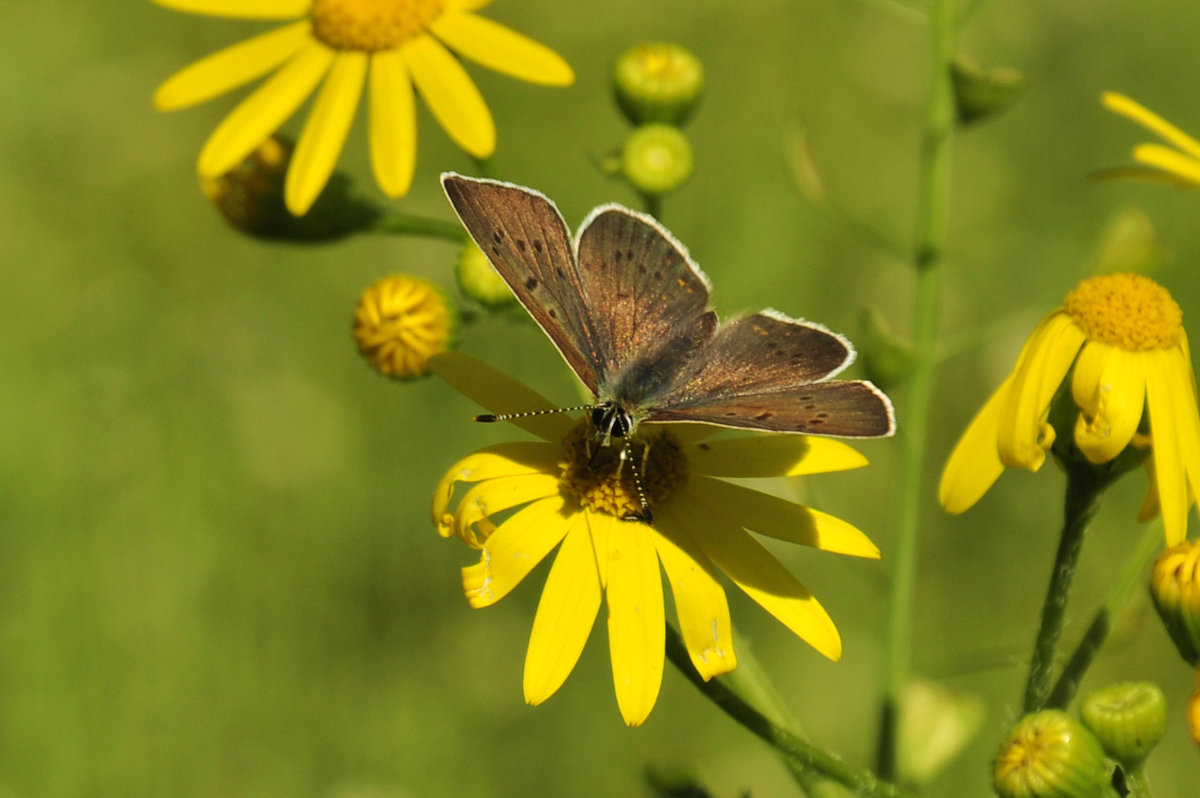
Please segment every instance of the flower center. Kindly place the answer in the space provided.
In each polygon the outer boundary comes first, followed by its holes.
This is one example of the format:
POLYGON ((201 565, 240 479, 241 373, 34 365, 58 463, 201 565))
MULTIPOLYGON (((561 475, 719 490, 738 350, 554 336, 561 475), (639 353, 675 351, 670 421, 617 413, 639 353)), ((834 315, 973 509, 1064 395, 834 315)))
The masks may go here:
POLYGON ((376 368, 386 375, 403 379, 424 375, 427 371, 427 359, 451 346, 454 332, 454 318, 452 306, 437 287, 422 279, 398 275, 380 281, 365 291, 356 310, 354 334, 360 350, 376 368))
POLYGON ((334 49, 372 52, 393 49, 427 30, 429 26, 443 11, 443 0, 314 0, 311 11, 314 37, 334 49))
POLYGON ((576 498, 584 508, 622 518, 641 514, 643 510, 641 496, 650 507, 664 500, 686 483, 688 474, 687 462, 677 442, 666 431, 637 436, 625 443, 618 440, 605 447, 593 437, 593 425, 585 419, 565 438, 560 487, 565 493, 576 498), (640 477, 641 492, 637 489, 640 477))
POLYGON ((1067 295, 1065 309, 1083 329, 1089 338, 1129 351, 1143 351, 1155 349, 1168 349, 1178 345, 1183 337, 1182 312, 1167 290, 1150 279, 1134 274, 1090 277, 1080 283, 1067 295))

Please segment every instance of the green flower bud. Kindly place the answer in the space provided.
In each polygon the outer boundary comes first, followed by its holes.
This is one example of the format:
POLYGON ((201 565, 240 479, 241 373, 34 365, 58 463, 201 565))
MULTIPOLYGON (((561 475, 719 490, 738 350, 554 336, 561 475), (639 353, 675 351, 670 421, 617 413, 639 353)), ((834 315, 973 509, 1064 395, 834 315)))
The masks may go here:
POLYGON ((704 87, 703 65, 692 53, 679 45, 664 43, 642 43, 634 46, 620 55, 614 64, 613 75, 614 91, 617 103, 629 121, 635 125, 657 122, 680 125, 689 117, 699 103, 704 87))
POLYGON ((621 168, 625 177, 639 193, 649 196, 661 196, 677 190, 691 177, 694 164, 691 145, 685 134, 677 128, 666 124, 649 124, 635 129, 626 140, 622 153, 621 168))
POLYGON ((1061 710, 1045 710, 1026 716, 1014 726, 993 761, 993 787, 1002 798, 1102 798, 1108 794, 1110 787, 1108 767, 1104 752, 1095 737, 1080 723, 1061 710))
POLYGON ((1170 253, 1159 237, 1151 221, 1142 209, 1130 206, 1119 211, 1111 217, 1107 224, 1097 247, 1092 269, 1093 274, 1113 274, 1130 273, 1150 275, 1160 270, 1170 257, 1170 253))
POLYGON ((977 696, 952 691, 934 682, 918 680, 907 685, 901 696, 899 737, 899 770, 905 782, 917 785, 926 784, 960 753, 975 736, 981 727, 986 713, 984 702, 977 696))
POLYGON ((1082 703, 1080 711, 1082 721, 1094 734, 1110 758, 1129 771, 1136 770, 1165 733, 1166 723, 1166 700, 1162 691, 1154 684, 1143 682, 1112 685, 1092 693, 1082 703))
POLYGON ((954 58, 951 67, 951 72, 958 119, 964 125, 982 120, 1004 110, 1015 101, 1024 88, 1025 76, 1013 68, 983 68, 965 56, 959 55, 954 58))
POLYGON ((256 238, 315 243, 331 241, 370 227, 379 215, 373 206, 349 195, 350 182, 345 176, 335 173, 314 205, 304 217, 294 217, 284 205, 284 181, 294 147, 286 138, 277 135, 269 138, 237 166, 217 178, 203 179, 200 184, 203 192, 235 229, 256 238))
POLYGON ((1150 583, 1150 591, 1155 607, 1178 651, 1185 660, 1193 666, 1200 664, 1200 542, 1185 541, 1161 553, 1153 568, 1150 583))
POLYGON ((455 274, 458 285, 464 295, 473 299, 488 308, 499 308, 513 304, 516 300, 515 295, 493 267, 479 247, 472 241, 467 241, 460 250, 455 268, 455 274))

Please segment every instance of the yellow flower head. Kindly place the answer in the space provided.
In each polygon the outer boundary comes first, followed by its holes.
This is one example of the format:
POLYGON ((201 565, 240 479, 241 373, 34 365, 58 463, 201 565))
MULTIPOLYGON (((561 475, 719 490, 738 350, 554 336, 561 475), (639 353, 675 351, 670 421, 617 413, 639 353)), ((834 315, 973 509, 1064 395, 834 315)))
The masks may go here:
POLYGON ((415 162, 416 134, 414 86, 453 141, 475 157, 490 157, 496 144, 494 123, 480 93, 454 54, 515 78, 546 85, 569 85, 575 79, 569 65, 553 51, 475 13, 487 0, 155 0, 158 4, 186 12, 222 17, 296 21, 206 57, 176 74, 160 86, 153 99, 160 110, 172 110, 200 103, 275 72, 216 128, 201 152, 198 168, 202 178, 214 178, 232 169, 283 123, 321 85, 319 93, 300 136, 285 185, 285 201, 292 214, 301 215, 308 210, 332 174, 364 89, 369 97, 369 138, 372 163, 379 186, 392 198, 404 195, 411 184, 415 162))
POLYGON ((620 711, 628 725, 641 725, 656 703, 663 671, 665 615, 660 566, 671 587, 681 632, 694 666, 706 680, 736 667, 729 608, 719 577, 720 571, 792 631, 832 660, 842 653, 838 630, 816 599, 750 533, 853 556, 876 558, 879 550, 858 529, 834 517, 721 479, 799 475, 856 468, 867 462, 853 448, 835 440, 779 435, 745 435, 711 440, 718 428, 695 425, 644 425, 624 455, 621 446, 604 446, 592 437, 591 422, 578 423, 540 396, 480 362, 455 352, 433 358, 431 368, 451 385, 498 414, 525 412, 512 422, 541 439, 490 446, 459 461, 444 475, 433 497, 432 518, 441 536, 456 536, 481 552, 481 562, 463 569, 463 588, 472 607, 490 606, 505 596, 557 547, 537 611, 525 663, 524 691, 527 702, 537 705, 555 693, 573 669, 604 601, 614 682, 620 711), (629 519, 644 503, 653 508, 654 524, 629 519))
POLYGON ((355 313, 354 335, 360 351, 377 370, 390 377, 404 379, 426 375, 429 361, 432 356, 448 349, 453 342, 456 316, 454 307, 441 290, 426 280, 398 274, 380 281, 364 290, 355 313))
POLYGON ((1192 666, 1200 666, 1200 542, 1184 541, 1165 550, 1156 561, 1150 578, 1150 594, 1157 611, 1181 656, 1192 666))
POLYGON ((1147 466, 1152 485, 1138 520, 1148 520, 1162 510, 1168 546, 1185 539, 1188 510, 1200 488, 1200 426, 1194 377, 1180 309, 1164 288, 1139 275, 1111 275, 1087 278, 1069 294, 1064 305, 1042 321, 1026 343, 1013 372, 980 410, 958 443, 944 469, 938 497, 945 510, 959 514, 974 505, 1007 466, 1039 470, 1057 433, 1047 420, 1051 403, 1062 382, 1069 376, 1072 397, 1079 410, 1073 432, 1076 447, 1093 464, 1109 463, 1130 445, 1151 447, 1147 466), (1138 432, 1145 416, 1149 439, 1138 432))
POLYGON ((1181 187, 1200 187, 1200 142, 1169 122, 1133 100, 1119 93, 1105 92, 1100 100, 1107 109, 1132 120, 1158 136, 1172 146, 1155 143, 1145 143, 1136 146, 1133 151, 1133 159, 1148 168, 1143 169, 1115 170, 1112 175, 1153 182, 1162 182, 1181 187))
POLYGON ((993 787, 1002 798, 1102 798, 1110 793, 1108 768, 1104 752, 1096 739, 1083 725, 1060 710, 1044 710, 1024 717, 1015 725, 1002 745, 993 762, 993 787))

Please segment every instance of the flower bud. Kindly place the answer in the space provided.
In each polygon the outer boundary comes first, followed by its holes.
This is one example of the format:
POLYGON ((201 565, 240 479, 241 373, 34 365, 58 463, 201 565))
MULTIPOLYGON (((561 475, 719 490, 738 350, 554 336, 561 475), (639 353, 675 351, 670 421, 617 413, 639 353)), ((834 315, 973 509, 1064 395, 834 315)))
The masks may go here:
POLYGON ((617 103, 629 121, 635 125, 658 122, 679 126, 688 118, 700 101, 704 88, 703 64, 692 53, 679 45, 664 43, 642 43, 634 46, 620 55, 615 63, 613 71, 613 85, 617 103))
POLYGON ((1098 741, 1084 726, 1060 710, 1043 710, 1025 717, 1016 724, 999 750, 993 764, 993 787, 1002 798, 1103 798, 1109 791, 1109 773, 1104 753, 1098 741))
POLYGON ((926 784, 956 758, 975 736, 981 727, 986 713, 984 702, 978 696, 952 691, 937 683, 925 680, 916 680, 906 686, 901 696, 898 759, 900 774, 905 782, 917 785, 926 784))
POLYGON ((511 305, 516 301, 516 297, 476 244, 468 240, 460 250, 455 268, 457 284, 464 295, 473 299, 486 307, 493 309, 511 305))
POLYGON ((426 280, 405 275, 396 275, 379 281, 364 291, 355 313, 354 335, 360 351, 376 369, 387 376, 399 379, 407 379, 427 375, 429 357, 452 347, 457 319, 456 309, 440 288, 426 280))
POLYGON ((1001 112, 1014 102, 1025 86, 1025 76, 1013 68, 984 68, 965 56, 955 56, 951 66, 951 72, 958 119, 964 125, 976 122, 1001 112))
POLYGON ((1156 561, 1151 574, 1150 591, 1155 607, 1178 651, 1187 662, 1194 666, 1200 664, 1200 543, 1193 541, 1185 541, 1164 551, 1156 561))
POLYGON ((867 377, 885 391, 905 382, 915 366, 915 357, 911 342, 893 332, 880 312, 873 307, 864 311, 860 317, 860 336, 857 340, 867 377))
POLYGON ((693 157, 691 145, 685 134, 677 128, 666 124, 648 124, 634 130, 626 140, 622 153, 621 166, 624 176, 639 193, 649 196, 661 196, 677 190, 690 178, 693 170, 693 157))
POLYGON ((235 229, 257 238, 306 242, 330 241, 370 227, 379 212, 367 203, 350 196, 348 179, 338 173, 333 176, 317 201, 304 217, 294 217, 284 205, 284 181, 294 146, 285 138, 277 135, 269 138, 237 166, 219 177, 203 179, 201 185, 203 192, 235 229))
POLYGON ((1164 734, 1166 727, 1166 700, 1164 694, 1156 685, 1145 682, 1126 682, 1112 685, 1092 693, 1083 701, 1080 711, 1082 721, 1094 734, 1109 757, 1129 771, 1137 770, 1164 734))

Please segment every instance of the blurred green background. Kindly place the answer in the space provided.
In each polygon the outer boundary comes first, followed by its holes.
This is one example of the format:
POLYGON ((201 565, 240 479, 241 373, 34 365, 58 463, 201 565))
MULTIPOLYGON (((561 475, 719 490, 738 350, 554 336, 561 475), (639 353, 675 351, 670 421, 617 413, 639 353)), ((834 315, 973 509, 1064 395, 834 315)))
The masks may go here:
MULTIPOLYGON (((476 555, 434 534, 427 508, 433 483, 456 458, 514 432, 471 424, 472 405, 434 380, 402 385, 377 376, 355 355, 350 314, 362 287, 395 270, 448 282, 455 249, 442 242, 368 236, 321 248, 263 244, 233 233, 198 191, 193 162, 204 139, 234 102, 228 97, 174 115, 156 115, 149 100, 158 83, 193 60, 271 26, 183 15, 140 2, 69 3, 9 3, 0 33, 0 252, 5 272, 0 339, 0 796, 327 796, 331 798, 645 795, 644 767, 691 769, 719 796, 796 794, 779 762, 668 668, 660 702, 643 729, 625 729, 615 707, 602 624, 566 686, 542 708, 523 705, 520 672, 544 568, 496 608, 470 611, 457 572, 476 555)), ((966 516, 944 517, 932 497, 940 464, 973 412, 1008 370, 1028 330, 1090 267, 1105 224, 1124 206, 1142 206, 1174 257, 1158 274, 1192 321, 1200 317, 1200 196, 1156 187, 1089 182, 1091 170, 1128 163, 1129 146, 1149 136, 1099 107, 1101 89, 1124 91, 1197 134, 1195 32, 1200 13, 1189 0, 984 2, 964 25, 960 48, 987 65, 1013 65, 1028 74, 1029 89, 1012 111, 967 132, 956 144, 942 330, 978 340, 939 370, 917 595, 916 671, 988 700, 981 736, 930 788, 936 796, 988 795, 989 757, 1018 707, 1025 662, 1056 542, 1062 475, 1010 473, 966 516)), ((772 306, 854 335, 862 308, 874 305, 903 333, 913 304, 911 269, 813 213, 789 176, 786 146, 805 129, 832 196, 866 222, 903 242, 913 227, 919 130, 928 85, 925 23, 852 0, 563 3, 502 0, 485 14, 559 50, 576 69, 578 84, 567 90, 538 88, 469 66, 498 120, 496 175, 546 191, 574 226, 594 204, 636 199, 593 167, 627 132, 608 96, 608 65, 619 50, 644 38, 680 41, 704 59, 710 82, 705 104, 689 126, 698 164, 693 182, 666 203, 665 220, 712 278, 721 314, 772 306)), ((778 553, 827 605, 845 638, 844 661, 829 664, 739 594, 731 600, 741 644, 753 648, 812 738, 857 762, 871 762, 897 469, 894 443, 862 443, 873 467, 784 487, 870 533, 885 553, 881 563, 782 549, 778 553)), ((1090 673, 1084 689, 1125 678, 1158 680, 1170 700, 1169 735, 1148 766, 1159 796, 1194 795, 1200 764, 1182 717, 1194 681, 1139 593, 1134 611, 1090 673)), ((1133 520, 1145 483, 1137 472, 1115 488, 1086 546, 1065 639, 1076 640, 1141 531, 1133 520)), ((492 317, 466 329, 462 346, 566 403, 575 394, 566 368, 534 326, 492 317)), ((417 181, 400 209, 451 219, 435 179, 442 169, 473 169, 421 108, 417 181)), ((340 165, 374 196, 360 117, 340 165)))

